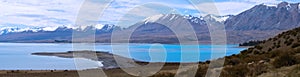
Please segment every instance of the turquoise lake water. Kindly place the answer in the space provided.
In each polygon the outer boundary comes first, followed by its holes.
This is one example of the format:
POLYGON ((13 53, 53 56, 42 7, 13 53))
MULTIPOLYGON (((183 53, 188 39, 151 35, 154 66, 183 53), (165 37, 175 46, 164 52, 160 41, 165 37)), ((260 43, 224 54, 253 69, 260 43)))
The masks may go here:
MULTIPOLYGON (((209 45, 179 45, 163 44, 159 45, 151 44, 97 44, 79 44, 81 48, 76 48, 74 49, 90 50, 91 46, 95 45, 95 50, 100 51, 110 52, 119 55, 131 58, 142 61, 157 62, 194 62, 210 60, 212 55, 217 56, 213 58, 222 57, 230 55, 239 53, 246 48, 241 48, 236 45, 213 45, 215 46, 209 45), (222 50, 226 49, 226 53, 222 50)), ((50 70, 55 69, 59 70, 72 69, 76 69, 74 59, 61 58, 55 57, 43 56, 39 56, 31 55, 31 53, 38 52, 64 52, 68 51, 73 50, 72 44, 48 43, 0 43, 0 70, 31 70, 29 69, 36 70, 50 70)), ((85 68, 95 68, 91 66, 85 68)))

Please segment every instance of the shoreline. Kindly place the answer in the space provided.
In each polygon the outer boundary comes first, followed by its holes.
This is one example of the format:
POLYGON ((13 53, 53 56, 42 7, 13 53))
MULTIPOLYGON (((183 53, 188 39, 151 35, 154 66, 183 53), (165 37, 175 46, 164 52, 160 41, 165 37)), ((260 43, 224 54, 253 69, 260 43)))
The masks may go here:
MULTIPOLYGON (((33 53, 30 55, 45 56, 53 56, 63 58, 81 58, 88 59, 94 61, 98 61, 100 62, 101 60, 101 63, 103 66, 97 68, 110 69, 115 68, 119 68, 117 63, 116 62, 114 58, 115 57, 122 59, 121 63, 127 65, 124 67, 132 67, 133 65, 134 64, 128 62, 134 59, 132 59, 128 58, 117 55, 112 54, 108 52, 95 51, 83 50, 81 51, 75 51, 59 52, 41 52, 33 53)), ((139 62, 137 61, 133 60, 136 62, 139 62)))
MULTIPOLYGON (((110 53, 109 52, 97 51, 82 50, 80 51, 76 51, 58 52, 42 52, 32 53, 32 55, 43 56, 53 56, 63 58, 82 58, 89 59, 95 61, 101 61, 103 65, 104 66, 98 68, 107 69, 111 69, 120 68, 119 64, 126 68, 134 67, 136 66, 135 63, 143 65, 150 64, 148 63, 160 64, 164 63, 167 64, 173 64, 178 65, 182 63, 183 62, 151 62, 139 61, 134 59, 128 58, 121 56, 110 53), (118 58, 119 59, 118 64, 115 59, 116 58, 118 58), (94 57, 97 56, 97 58, 94 57), (76 57, 73 56, 75 55, 76 57)), ((187 62, 183 64, 198 63, 205 63, 203 62, 187 62)))

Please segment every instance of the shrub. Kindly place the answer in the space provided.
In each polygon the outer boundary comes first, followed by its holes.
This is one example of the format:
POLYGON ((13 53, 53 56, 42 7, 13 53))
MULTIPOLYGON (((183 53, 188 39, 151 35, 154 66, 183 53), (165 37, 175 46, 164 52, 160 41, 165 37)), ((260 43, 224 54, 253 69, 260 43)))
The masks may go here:
POLYGON ((230 65, 237 65, 241 63, 241 60, 238 58, 234 58, 227 60, 229 62, 225 62, 226 66, 227 64, 230 65))
POLYGON ((278 38, 273 38, 273 41, 276 41, 277 39, 278 38))
POLYGON ((294 52, 296 53, 300 53, 300 48, 296 48, 294 52))
POLYGON ((277 54, 280 54, 280 51, 279 50, 276 50, 269 52, 270 53, 269 56, 271 58, 273 58, 279 55, 277 54))
POLYGON ((242 52, 241 50, 241 54, 246 54, 251 53, 247 50, 243 50, 242 52))
POLYGON ((294 43, 292 46, 292 48, 295 48, 300 46, 300 43, 294 43))
POLYGON ((281 40, 280 40, 276 43, 281 44, 281 40))
POLYGON ((275 47, 278 48, 282 46, 278 45, 275 47))
POLYGON ((260 51, 255 50, 254 49, 253 54, 260 54, 260 51))
POLYGON ((261 74, 264 73, 266 73, 268 70, 268 65, 262 64, 258 65, 248 67, 249 69, 249 73, 247 73, 251 76, 249 77, 256 77, 261 74))
POLYGON ((272 51, 272 48, 269 48, 268 51, 272 51))
POLYGON ((258 49, 260 50, 264 47, 258 45, 254 47, 258 49))
POLYGON ((221 77, 246 77, 247 73, 248 75, 249 70, 250 69, 248 69, 246 64, 241 64, 243 65, 238 65, 231 67, 225 67, 221 74, 221 77))
POLYGON ((272 63, 275 68, 279 68, 285 66, 290 66, 296 64, 297 62, 296 58, 293 56, 292 55, 292 54, 285 53, 281 53, 283 54, 279 56, 280 57, 275 58, 274 62, 272 63))
POLYGON ((164 72, 163 73, 159 73, 152 76, 150 77, 174 77, 176 75, 174 73, 164 72))
MULTIPOLYGON (((195 77, 205 77, 206 73, 207 73, 208 66, 206 65, 199 65, 196 73, 195 77)), ((181 72, 177 75, 179 75, 179 77, 191 77, 186 75, 194 75, 190 73, 192 72, 191 71, 195 70, 197 68, 192 68, 190 69, 189 69, 185 71, 181 72)))
POLYGON ((197 70, 196 76, 194 77, 205 77, 208 67, 209 66, 199 66, 197 70))
POLYGON ((256 40, 257 41, 251 41, 239 44, 239 46, 254 46, 259 44, 264 43, 264 41, 260 41, 256 40))
POLYGON ((69 70, 64 70, 64 72, 67 72, 69 70))
POLYGON ((292 44, 294 40, 295 39, 288 39, 290 40, 286 40, 284 43, 288 46, 292 44))
POLYGON ((274 46, 277 45, 275 41, 273 44, 274 46))

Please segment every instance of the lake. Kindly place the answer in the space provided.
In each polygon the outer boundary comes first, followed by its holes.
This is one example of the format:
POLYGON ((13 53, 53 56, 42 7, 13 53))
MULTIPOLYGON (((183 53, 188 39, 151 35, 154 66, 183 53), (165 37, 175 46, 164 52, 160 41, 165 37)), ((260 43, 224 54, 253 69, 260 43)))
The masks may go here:
MULTIPOLYGON (((219 45, 215 46, 209 45, 183 45, 163 44, 159 45, 147 44, 80 44, 81 48, 79 49, 84 49, 86 45, 87 49, 85 50, 89 50, 91 45, 95 45, 95 51, 103 51, 108 52, 127 57, 142 61, 155 62, 193 62, 210 60, 212 52, 220 52, 217 57, 224 57, 221 49, 226 49, 226 56, 239 53, 246 48, 241 48, 236 45, 219 45), (199 48, 199 51, 195 51, 195 48, 199 48), (185 57, 182 61, 181 55, 185 57), (217 50, 212 51, 212 48, 214 48, 217 50), (183 48, 186 48, 186 50, 182 51, 183 48), (128 52, 126 48, 128 48, 128 52), (127 54, 125 53, 129 53, 129 55, 127 54)), ((43 56, 39 56, 31 55, 31 53, 38 52, 64 52, 73 50, 73 47, 71 43, 0 43, 0 70, 51 70, 55 69, 60 70, 66 70, 64 69, 72 70, 76 69, 76 67, 73 59, 55 57, 43 56)), ((95 68, 95 65, 90 65, 92 66, 83 68, 84 69, 91 68, 95 68)))

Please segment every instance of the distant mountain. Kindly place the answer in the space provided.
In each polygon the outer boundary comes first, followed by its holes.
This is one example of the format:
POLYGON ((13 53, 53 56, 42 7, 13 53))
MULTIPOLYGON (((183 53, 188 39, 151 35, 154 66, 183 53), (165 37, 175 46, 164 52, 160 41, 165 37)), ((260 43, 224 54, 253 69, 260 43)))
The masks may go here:
MULTIPOLYGON (((216 23, 222 23, 225 25, 227 33, 227 42, 230 43, 240 43, 253 40, 264 40, 264 39, 272 37, 279 33, 283 31, 289 30, 300 26, 300 19, 299 15, 300 11, 299 7, 299 3, 291 3, 283 2, 275 6, 273 4, 273 6, 262 4, 256 6, 237 15, 219 16, 212 15, 208 15, 203 17, 183 16, 174 14, 164 15, 159 15, 147 18, 146 21, 133 25, 135 26, 139 26, 141 27, 135 31, 139 31, 141 32, 136 32, 138 36, 138 33, 147 33, 141 31, 147 31, 153 35, 159 36, 161 34, 157 33, 155 35, 156 30, 166 30, 160 27, 164 25, 158 23, 164 22, 168 25, 170 25, 179 28, 185 27, 190 24, 192 25, 197 35, 200 42, 209 42, 210 40, 210 36, 207 25, 205 20, 203 20, 204 17, 209 18, 210 18, 216 21, 216 23), (191 23, 187 24, 185 24, 179 23, 185 20, 187 20, 191 23), (192 22, 194 21, 200 21, 198 22, 192 22)), ((167 34, 173 33, 170 31, 166 32, 160 31, 156 31, 167 34)), ((167 39, 171 39, 175 38, 174 35, 169 35, 171 36, 167 39)), ((147 41, 152 41, 150 40, 146 40, 138 39, 138 40, 146 42, 147 41)), ((165 35, 162 36, 166 37, 165 35)), ((163 37, 158 37, 161 38, 163 37)))
POLYGON ((23 28, 9 27, 2 27, 4 28, 0 28, 0 35, 2 35, 10 33, 24 32, 37 32, 42 30, 42 28, 23 28))
POLYGON ((291 3, 283 2, 275 6, 270 6, 263 4, 257 5, 252 8, 237 15, 232 17, 225 22, 226 27, 227 25, 227 30, 287 30, 298 27, 300 24, 300 14, 299 3, 291 3))
POLYGON ((270 38, 274 36, 283 31, 289 30, 300 26, 300 14, 299 3, 292 3, 282 2, 277 5, 268 5, 262 4, 254 6, 254 7, 239 14, 231 17, 227 19, 224 23, 225 27, 226 26, 228 41, 234 43, 240 43, 253 40, 263 40, 267 38, 270 38))
MULTIPOLYGON (((189 15, 169 14, 162 14, 149 17, 127 28, 123 29, 117 26, 113 25, 101 25, 101 27, 94 27, 90 26, 85 28, 73 28, 61 27, 56 29, 46 28, 23 29, 15 28, 0 29, 0 41, 5 42, 37 42, 35 41, 43 42, 46 40, 47 42, 55 40, 72 40, 72 31, 84 31, 95 30, 96 34, 96 42, 106 43, 111 41, 111 37, 112 31, 119 36, 127 35, 129 31, 134 31, 130 38, 130 42, 135 43, 177 43, 179 42, 174 32, 170 28, 176 29, 181 32, 176 33, 186 33, 190 31, 184 30, 190 25, 194 30, 198 39, 189 39, 193 34, 183 34, 186 41, 193 41, 198 40, 205 43, 210 43, 211 39, 209 30, 207 24, 208 24, 206 20, 212 21, 210 22, 221 25, 225 25, 227 38, 227 43, 234 44, 241 43, 253 40, 263 40, 272 37, 281 32, 295 28, 300 26, 300 14, 299 3, 291 3, 283 2, 279 4, 274 6, 272 6, 263 4, 257 5, 252 8, 241 13, 237 15, 218 16, 214 15, 209 15, 197 17, 189 15)), ((123 41, 127 41, 124 39, 120 38, 116 40, 123 41)), ((89 36, 84 38, 90 38, 89 36)))
POLYGON ((185 16, 177 14, 159 14, 161 15, 157 15, 149 17, 142 21, 137 23, 130 27, 124 30, 128 30, 133 31, 135 32, 131 35, 131 39, 130 42, 141 43, 178 43, 178 36, 175 35, 174 29, 180 32, 176 32, 178 33, 186 33, 186 34, 181 36, 185 36, 187 40, 184 41, 196 41, 194 40, 190 40, 187 38, 193 36, 192 34, 188 34, 191 30, 187 30, 186 26, 187 27, 192 27, 198 38, 199 41, 200 39, 200 42, 205 42, 210 41, 209 32, 209 28, 208 30, 207 22, 203 19, 205 18, 209 18, 219 23, 223 23, 226 19, 227 18, 231 17, 229 16, 219 16, 209 15, 202 17, 203 16, 197 17, 189 15, 185 15, 185 16), (173 28, 173 30, 170 29, 173 28))
POLYGON ((57 29, 41 28, 28 28, 24 29, 16 28, 4 28, 0 30, 1 34, 0 37, 0 41, 3 42, 51 42, 64 41, 68 41, 68 42, 72 40, 72 33, 75 31, 79 32, 88 31, 94 30, 96 34, 105 34, 110 33, 114 30, 121 30, 121 28, 117 26, 113 25, 111 25, 105 24, 107 25, 103 25, 103 27, 99 28, 92 26, 88 26, 84 28, 73 28, 64 26, 60 27, 55 28, 57 29))

